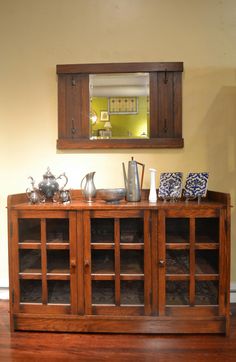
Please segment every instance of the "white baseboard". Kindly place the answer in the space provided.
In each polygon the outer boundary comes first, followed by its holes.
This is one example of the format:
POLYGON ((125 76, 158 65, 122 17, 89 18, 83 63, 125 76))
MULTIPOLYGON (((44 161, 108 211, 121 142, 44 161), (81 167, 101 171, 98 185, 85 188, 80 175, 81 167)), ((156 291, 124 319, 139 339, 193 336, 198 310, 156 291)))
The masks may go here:
POLYGON ((9 288, 9 279, 7 278, 1 278, 0 281, 0 290, 3 288, 9 288))
MULTIPOLYGON (((230 289, 230 303, 236 303, 236 282, 231 282, 230 289)), ((0 300, 8 300, 9 298, 9 288, 1 288, 0 286, 0 300)))
POLYGON ((236 282, 231 282, 230 287, 230 302, 232 303, 236 303, 236 282))

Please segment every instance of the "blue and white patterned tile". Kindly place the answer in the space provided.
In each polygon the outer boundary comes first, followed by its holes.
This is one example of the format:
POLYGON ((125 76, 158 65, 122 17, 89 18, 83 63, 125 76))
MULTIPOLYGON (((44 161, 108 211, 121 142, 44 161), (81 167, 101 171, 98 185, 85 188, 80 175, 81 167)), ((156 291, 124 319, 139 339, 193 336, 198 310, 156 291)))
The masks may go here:
POLYGON ((161 173, 160 178, 160 185, 158 191, 158 197, 165 199, 170 198, 176 199, 181 197, 182 185, 182 181, 183 173, 181 172, 169 172, 165 173, 161 173))
POLYGON ((199 173, 189 173, 186 180, 185 187, 183 191, 183 195, 187 198, 201 197, 205 197, 207 192, 207 187, 209 174, 206 172, 201 172, 199 173))

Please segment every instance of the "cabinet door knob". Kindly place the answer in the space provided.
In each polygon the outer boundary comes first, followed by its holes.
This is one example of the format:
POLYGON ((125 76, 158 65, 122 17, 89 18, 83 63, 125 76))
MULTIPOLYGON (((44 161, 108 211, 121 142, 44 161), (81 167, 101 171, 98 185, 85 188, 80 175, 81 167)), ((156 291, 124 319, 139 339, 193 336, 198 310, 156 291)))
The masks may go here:
POLYGON ((90 264, 88 260, 87 261, 86 259, 84 264, 86 268, 88 268, 90 264))
POLYGON ((76 260, 75 259, 71 259, 70 265, 73 269, 74 268, 76 267, 76 260))
POLYGON ((164 267, 165 265, 165 261, 163 260, 159 260, 159 265, 160 267, 164 267))

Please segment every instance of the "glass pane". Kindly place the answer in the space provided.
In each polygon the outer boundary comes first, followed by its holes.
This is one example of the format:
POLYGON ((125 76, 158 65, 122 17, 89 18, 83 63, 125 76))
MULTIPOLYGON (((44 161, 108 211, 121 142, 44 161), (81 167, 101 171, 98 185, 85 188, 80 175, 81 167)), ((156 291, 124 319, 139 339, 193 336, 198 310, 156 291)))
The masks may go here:
POLYGON ((41 240, 41 234, 40 219, 19 219, 19 242, 21 243, 26 242, 31 243, 40 242, 41 240))
POLYGON ((144 282, 142 281, 137 280, 135 281, 121 281, 121 304, 126 305, 144 305, 144 282))
POLYGON ((120 242, 123 243, 142 243, 144 242, 143 223, 143 219, 141 218, 131 218, 127 219, 121 219, 120 222, 120 242))
POLYGON ((92 281, 92 304, 103 304, 114 305, 115 303, 115 289, 114 282, 112 281, 99 281, 96 280, 92 281))
POLYGON ((70 271, 69 261, 70 259, 69 254, 69 250, 47 250, 47 272, 50 273, 69 273, 70 271))
POLYGON ((50 243, 60 243, 64 242, 69 243, 69 220, 67 219, 47 219, 46 222, 46 234, 47 242, 50 243))
POLYGON ((219 272, 219 251, 217 250, 196 250, 196 271, 195 269, 196 274, 218 274, 219 272))
POLYGON ((41 280, 20 280, 20 302, 25 303, 42 303, 42 284, 41 280))
POLYGON ((49 280, 47 281, 48 289, 48 303, 57 304, 70 304, 70 281, 53 280, 49 280))
POLYGON ((92 262, 92 273, 99 274, 109 274, 114 273, 114 251, 112 250, 92 250, 91 254, 92 262))
POLYGON ((40 250, 34 250, 20 249, 19 252, 19 262, 20 272, 23 273, 40 273, 41 271, 41 254, 40 250))
POLYGON ((120 73, 110 74, 89 74, 89 81, 90 105, 90 139, 111 138, 119 139, 122 138, 126 139, 133 138, 149 138, 149 73, 120 73))
POLYGON ((217 305, 218 303, 218 281, 196 281, 196 289, 195 304, 200 305, 217 305))
POLYGON ((169 243, 188 243, 189 241, 189 219, 185 218, 167 218, 166 221, 166 242, 169 243))
POLYGON ((218 243, 219 241, 219 218, 199 218, 197 219, 196 220, 196 242, 201 243, 201 242, 206 243, 218 243))
POLYGON ((189 305, 189 282, 187 281, 167 281, 166 284, 166 305, 189 305))
POLYGON ((185 250, 167 250, 166 253, 166 273, 169 274, 189 274, 190 270, 189 269, 189 251, 185 250))
POLYGON ((91 219, 91 242, 94 243, 114 243, 114 219, 106 218, 108 219, 98 218, 93 218, 95 219, 91 219))
POLYGON ((120 267, 121 271, 121 274, 143 274, 144 272, 144 254, 143 250, 121 250, 120 253, 120 259, 121 263, 120 267))

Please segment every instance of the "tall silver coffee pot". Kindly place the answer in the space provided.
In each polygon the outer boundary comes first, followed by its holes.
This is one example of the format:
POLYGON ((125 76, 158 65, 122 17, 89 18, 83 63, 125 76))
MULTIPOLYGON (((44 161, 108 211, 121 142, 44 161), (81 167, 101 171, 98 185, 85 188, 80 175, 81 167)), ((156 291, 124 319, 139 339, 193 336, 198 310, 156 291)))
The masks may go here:
POLYGON ((131 161, 128 162, 128 170, 126 175, 126 172, 124 163, 122 163, 123 169, 124 178, 124 182, 126 190, 126 200, 132 202, 136 202, 141 200, 141 188, 142 190, 144 171, 145 165, 139 162, 135 161, 132 156, 131 161), (139 164, 142 168, 141 181, 139 181, 138 166, 139 164))

